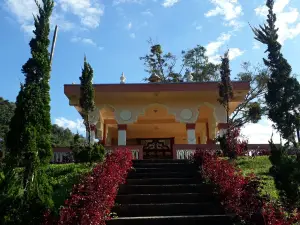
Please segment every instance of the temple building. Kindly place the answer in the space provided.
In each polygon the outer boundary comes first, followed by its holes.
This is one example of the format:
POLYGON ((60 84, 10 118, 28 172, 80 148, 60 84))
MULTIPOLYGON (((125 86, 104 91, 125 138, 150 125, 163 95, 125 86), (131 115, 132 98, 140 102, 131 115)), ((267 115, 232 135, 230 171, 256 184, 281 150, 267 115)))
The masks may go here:
MULTIPOLYGON (((118 146, 126 146, 131 149, 137 158, 179 158, 178 154, 186 154, 186 152, 182 152, 183 148, 188 149, 194 149, 194 145, 212 144, 217 134, 226 130, 226 112, 223 106, 218 102, 219 94, 219 82, 200 82, 164 83, 160 82, 159 77, 155 75, 150 76, 148 83, 129 84, 125 83, 125 77, 122 73, 120 84, 94 84, 96 109, 90 115, 91 120, 92 138, 98 138, 107 149, 112 149, 118 146)), ((230 103, 230 114, 243 101, 250 88, 249 82, 232 82, 234 97, 230 103)), ((63 91, 69 100, 69 104, 74 107, 80 114, 81 110, 79 105, 80 85, 74 84, 66 84, 63 91)))

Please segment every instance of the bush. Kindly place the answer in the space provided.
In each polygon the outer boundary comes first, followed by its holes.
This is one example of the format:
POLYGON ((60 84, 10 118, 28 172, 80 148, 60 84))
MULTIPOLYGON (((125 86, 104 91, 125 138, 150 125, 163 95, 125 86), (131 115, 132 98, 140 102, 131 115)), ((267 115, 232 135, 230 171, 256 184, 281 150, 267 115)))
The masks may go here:
POLYGON ((229 127, 225 135, 224 136, 220 136, 217 138, 217 142, 218 140, 220 144, 220 148, 222 152, 222 155, 230 158, 231 159, 236 159, 238 155, 242 155, 247 149, 248 142, 244 140, 240 140, 240 129, 238 128, 229 127))
POLYGON ((97 165, 90 174, 85 177, 80 184, 74 186, 70 198, 65 201, 65 206, 60 209, 60 216, 58 219, 54 218, 52 213, 48 210, 45 214, 45 225, 61 224, 68 225, 78 224, 83 225, 104 225, 106 220, 109 219, 110 211, 114 204, 114 201, 117 194, 119 185, 125 182, 128 172, 131 168, 132 164, 132 155, 129 150, 119 149, 107 156, 106 160, 101 164, 97 165))
POLYGON ((76 163, 95 162, 99 162, 103 161, 105 154, 105 150, 103 146, 95 143, 93 146, 83 145, 85 146, 76 146, 76 147, 72 149, 74 159, 76 163))
MULTIPOLYGON (((52 194, 52 188, 49 182, 48 176, 45 173, 45 168, 39 168, 36 173, 34 187, 36 190, 30 191, 25 192, 22 183, 23 179, 22 175, 24 172, 24 168, 17 168, 7 173, 4 181, 0 188, 0 224, 11 225, 19 225, 25 224, 40 225, 43 220, 43 214, 45 210, 53 207, 53 202, 51 197, 47 197, 52 194), (37 190, 38 193, 32 192, 37 190)), ((28 187, 32 189, 32 187, 28 187)))
POLYGON ((270 143, 271 149, 271 155, 269 158, 273 166, 270 168, 270 172, 274 179, 276 187, 279 191, 279 193, 281 200, 285 205, 287 207, 293 208, 297 207, 300 208, 300 163, 294 155, 288 155, 288 151, 287 147, 280 146, 278 147, 272 143, 270 143))

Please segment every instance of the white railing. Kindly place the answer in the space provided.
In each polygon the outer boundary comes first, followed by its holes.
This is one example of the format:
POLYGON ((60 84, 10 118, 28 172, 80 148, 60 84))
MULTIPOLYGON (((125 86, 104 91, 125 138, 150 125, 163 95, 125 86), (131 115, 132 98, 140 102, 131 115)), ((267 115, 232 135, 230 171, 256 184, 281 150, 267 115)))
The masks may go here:
POLYGON ((204 149, 212 151, 216 151, 219 147, 217 145, 211 144, 174 144, 173 147, 173 159, 186 160, 190 160, 193 156, 196 150, 199 149, 204 149))
POLYGON ((137 146, 132 145, 134 146, 105 146, 106 154, 108 154, 112 153, 115 149, 119 149, 121 148, 128 149, 132 152, 132 156, 133 160, 139 160, 143 159, 143 146, 141 146, 135 145, 137 146))
POLYGON ((177 149, 176 152, 176 159, 191 159, 195 152, 195 150, 189 149, 177 149))

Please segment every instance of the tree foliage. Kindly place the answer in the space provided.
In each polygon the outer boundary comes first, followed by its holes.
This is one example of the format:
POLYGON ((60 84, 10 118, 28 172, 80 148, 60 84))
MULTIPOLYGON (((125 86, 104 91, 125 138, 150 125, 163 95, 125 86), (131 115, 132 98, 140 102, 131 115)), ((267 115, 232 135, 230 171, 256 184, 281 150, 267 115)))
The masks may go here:
POLYGON ((183 65, 184 69, 185 67, 186 72, 184 77, 187 78, 187 74, 190 73, 193 77, 193 81, 197 82, 218 81, 219 81, 220 77, 218 72, 219 66, 209 62, 208 58, 206 55, 206 48, 200 45, 198 45, 194 48, 186 51, 182 51, 183 65))
POLYGON ((241 127, 247 123, 251 122, 256 123, 265 115, 267 111, 265 101, 265 95, 267 91, 267 85, 270 75, 268 69, 260 65, 252 66, 250 62, 243 62, 242 67, 243 71, 238 74, 236 80, 239 81, 245 81, 249 82, 250 86, 250 90, 246 95, 243 101, 239 104, 235 110, 231 115, 230 120, 230 124, 235 127, 241 127))
POLYGON ((275 25, 276 21, 276 15, 273 10, 274 4, 274 0, 267 0, 266 4, 269 10, 269 11, 266 23, 258 28, 252 28, 255 35, 255 39, 264 44, 267 45, 268 58, 264 60, 265 65, 270 69, 270 79, 267 85, 268 91, 265 96, 268 109, 268 118, 275 123, 275 127, 280 133, 283 138, 291 142, 295 145, 297 145, 295 134, 296 133, 298 138, 298 142, 300 142, 300 107, 300 85, 296 78, 292 77, 291 74, 292 68, 283 56, 281 52, 281 45, 278 41, 278 29, 275 25))
MULTIPOLYGON (((219 80, 218 65, 209 62, 206 53, 206 48, 198 44, 195 48, 184 51, 182 51, 182 63, 178 69, 177 62, 178 60, 176 56, 170 52, 164 53, 161 44, 154 44, 150 38, 149 42, 150 46, 150 53, 140 58, 144 63, 145 71, 150 75, 155 74, 159 76, 162 82, 173 83, 182 82, 188 79, 189 72, 193 75, 193 80, 197 82, 214 81, 219 80)), ((148 77, 143 80, 147 81, 148 77)))
MULTIPOLYGON (((12 117, 13 117, 16 104, 13 102, 11 102, 0 97, 0 137, 3 141, 4 140, 9 130, 9 125, 12 117)), ((68 147, 72 145, 74 135, 67 127, 66 129, 55 124, 51 124, 51 143, 52 147, 68 147)), ((83 138, 82 135, 81 138, 83 138)))
POLYGON ((52 134, 51 138, 52 146, 55 147, 70 147, 73 141, 74 135, 68 128, 66 129, 55 124, 53 124, 52 127, 52 134))
POLYGON ((38 9, 39 15, 34 16, 34 21, 35 29, 33 32, 35 36, 31 39, 30 43, 31 53, 32 57, 23 65, 22 71, 25 76, 25 83, 21 85, 20 91, 17 97, 15 111, 10 123, 9 130, 6 141, 6 149, 10 153, 6 164, 6 179, 9 179, 11 173, 13 173, 15 167, 21 164, 24 168, 21 181, 24 194, 19 198, 20 202, 15 205, 8 205, 13 208, 8 214, 12 213, 10 219, 10 223, 19 224, 29 224, 31 220, 33 224, 37 224, 36 217, 29 217, 29 212, 37 208, 41 210, 47 207, 52 207, 51 189, 48 184, 44 171, 52 156, 51 138, 50 101, 50 96, 49 92, 50 88, 49 83, 51 69, 48 49, 50 42, 48 38, 50 31, 50 18, 54 5, 53 0, 42 0, 42 6, 36 1, 38 9), (13 217, 13 210, 17 206, 19 217, 13 217))
POLYGON ((300 206, 300 161, 295 157, 288 154, 287 147, 277 146, 272 142, 270 143, 271 149, 271 155, 269 158, 273 166, 270 169, 270 173, 274 178, 275 183, 276 187, 279 191, 280 198, 283 203, 288 206, 292 209, 300 206))
POLYGON ((221 105, 225 108, 227 115, 227 125, 229 122, 229 109, 230 111, 229 103, 233 98, 233 92, 230 75, 231 73, 229 62, 229 51, 227 51, 221 59, 222 63, 221 64, 220 71, 221 77, 221 81, 219 84, 219 98, 218 100, 221 105))
MULTIPOLYGON (((161 45, 157 44, 153 44, 152 40, 148 40, 151 45, 150 50, 150 54, 146 54, 145 56, 141 57, 140 56, 140 60, 144 61, 145 71, 150 74, 150 75, 155 74, 159 76, 161 80, 161 82, 180 82, 181 80, 181 75, 178 73, 174 72, 176 63, 177 61, 176 56, 169 52, 170 53, 164 53, 161 45)), ((148 78, 143 79, 147 81, 148 78)))
POLYGON ((89 146, 91 143, 91 131, 89 113, 93 111, 95 109, 94 96, 94 90, 92 81, 93 79, 93 70, 90 64, 87 61, 85 56, 84 58, 84 66, 82 70, 82 74, 80 78, 79 78, 81 83, 80 88, 80 98, 79 103, 80 101, 80 106, 82 110, 81 114, 84 120, 84 124, 88 133, 88 140, 89 146))
MULTIPOLYGON (((15 108, 15 104, 4 99, 5 98, 0 97, 0 140, 0 151, 3 151, 4 146, 4 141, 9 130, 9 124, 14 113, 15 108)), ((0 157, 1 159, 1 155, 0 157)))

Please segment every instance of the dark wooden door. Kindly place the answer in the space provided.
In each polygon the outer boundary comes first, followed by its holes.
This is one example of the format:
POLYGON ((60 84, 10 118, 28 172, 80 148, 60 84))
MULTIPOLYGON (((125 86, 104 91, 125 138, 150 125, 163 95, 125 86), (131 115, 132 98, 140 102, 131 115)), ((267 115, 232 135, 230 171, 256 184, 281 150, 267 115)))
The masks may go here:
POLYGON ((144 146, 143 149, 143 155, 144 159, 163 159, 172 158, 172 147, 174 142, 174 138, 165 138, 161 139, 155 138, 151 138, 153 139, 139 139, 139 143, 144 146))

